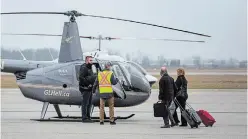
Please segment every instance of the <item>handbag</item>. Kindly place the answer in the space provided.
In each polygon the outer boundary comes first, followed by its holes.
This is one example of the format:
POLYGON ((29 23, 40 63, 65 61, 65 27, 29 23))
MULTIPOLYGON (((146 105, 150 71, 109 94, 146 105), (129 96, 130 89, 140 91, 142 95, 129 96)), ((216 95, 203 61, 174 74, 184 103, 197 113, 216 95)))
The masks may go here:
POLYGON ((180 87, 180 92, 179 90, 177 94, 179 94, 176 96, 182 97, 186 99, 188 98, 188 95, 183 87, 184 87, 184 83, 182 79, 182 77, 180 77, 180 79, 182 83, 182 85, 180 87))

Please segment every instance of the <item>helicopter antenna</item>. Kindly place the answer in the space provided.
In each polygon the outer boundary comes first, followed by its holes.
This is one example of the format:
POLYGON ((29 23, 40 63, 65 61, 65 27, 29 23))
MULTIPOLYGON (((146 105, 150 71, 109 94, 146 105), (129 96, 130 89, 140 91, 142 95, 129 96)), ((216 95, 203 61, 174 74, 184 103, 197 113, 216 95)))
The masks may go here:
POLYGON ((50 50, 50 48, 48 48, 50 55, 52 59, 53 61, 54 59, 54 58, 50 50))
POLYGON ((21 49, 18 49, 18 50, 23 58, 23 60, 28 60, 26 58, 21 51, 21 49))

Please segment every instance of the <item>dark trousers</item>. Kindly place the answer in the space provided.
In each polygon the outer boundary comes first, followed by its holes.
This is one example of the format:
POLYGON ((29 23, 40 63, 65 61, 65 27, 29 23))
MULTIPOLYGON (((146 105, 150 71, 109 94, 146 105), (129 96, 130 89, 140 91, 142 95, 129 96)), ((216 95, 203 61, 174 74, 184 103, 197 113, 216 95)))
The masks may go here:
POLYGON ((82 116, 82 120, 86 119, 90 119, 91 108, 92 104, 92 92, 90 91, 85 91, 81 90, 82 98, 81 108, 82 116))
POLYGON ((174 125, 175 121, 171 113, 170 112, 170 111, 168 107, 170 106, 171 102, 167 102, 166 104, 167 110, 166 108, 167 112, 167 113, 165 117, 163 117, 164 123, 165 125, 169 125, 169 119, 172 125, 173 123, 174 125))
MULTIPOLYGON (((177 97, 177 99, 179 103, 182 107, 184 110, 186 106, 186 99, 185 99, 182 97, 177 97)), ((178 119, 177 112, 176 111, 179 106, 175 103, 176 105, 176 109, 173 115, 173 117, 176 123, 179 123, 180 121, 178 119)), ((181 114, 181 124, 183 125, 187 125, 187 121, 184 119, 182 115, 181 114)), ((182 112, 181 108, 180 111, 182 112)))

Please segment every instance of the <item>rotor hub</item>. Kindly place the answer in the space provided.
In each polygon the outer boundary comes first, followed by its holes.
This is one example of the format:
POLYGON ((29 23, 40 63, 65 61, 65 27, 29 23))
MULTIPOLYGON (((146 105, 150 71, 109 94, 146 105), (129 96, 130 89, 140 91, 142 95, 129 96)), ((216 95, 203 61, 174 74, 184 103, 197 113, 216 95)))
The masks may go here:
POLYGON ((70 16, 70 20, 71 22, 75 22, 76 18, 74 17, 82 16, 83 14, 75 10, 71 10, 73 11, 69 11, 65 13, 65 15, 70 16))

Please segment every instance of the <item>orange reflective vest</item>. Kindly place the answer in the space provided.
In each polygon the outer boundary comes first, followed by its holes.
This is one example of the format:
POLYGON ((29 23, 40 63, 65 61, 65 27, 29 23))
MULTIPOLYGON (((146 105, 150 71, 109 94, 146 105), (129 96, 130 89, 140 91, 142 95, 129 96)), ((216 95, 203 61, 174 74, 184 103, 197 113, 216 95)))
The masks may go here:
POLYGON ((101 71, 103 72, 99 72, 98 75, 99 88, 99 92, 100 94, 109 93, 113 93, 113 91, 111 83, 111 77, 113 73, 111 72, 113 71, 101 71))

